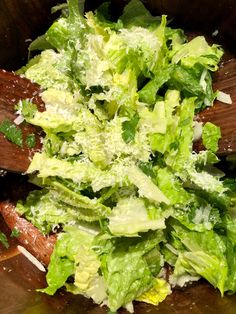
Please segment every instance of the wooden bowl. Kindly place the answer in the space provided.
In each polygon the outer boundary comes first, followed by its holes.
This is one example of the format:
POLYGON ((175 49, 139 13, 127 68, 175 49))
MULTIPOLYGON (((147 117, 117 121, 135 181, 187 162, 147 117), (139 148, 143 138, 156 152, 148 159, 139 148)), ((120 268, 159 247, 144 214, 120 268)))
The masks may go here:
MULTIPOLYGON (((32 313, 45 314, 50 313, 93 314, 106 313, 106 309, 99 307, 83 297, 60 293, 53 297, 48 296, 35 292, 35 289, 44 285, 44 276, 22 256, 18 255, 0 263, 0 312, 13 314, 20 313, 32 313)), ((52 0, 1 0, 0 5, 0 68, 15 70, 26 62, 28 54, 27 50, 30 40, 45 32, 51 22, 56 16, 50 14, 50 8, 54 5, 64 1, 52 0)), ((210 36, 215 30, 219 30, 215 40, 228 48, 232 53, 236 53, 236 0, 149 0, 143 0, 144 4, 148 7, 153 14, 166 14, 173 19, 173 24, 191 31, 204 33, 210 36)), ((203 314, 220 313, 231 314, 236 313, 236 296, 221 298, 219 292, 204 281, 184 290, 177 290, 157 307, 141 303, 135 304, 135 313, 140 314, 151 313, 168 314, 172 313, 181 314, 194 313, 203 314)), ((30 188, 24 177, 14 174, 8 174, 4 177, 0 177, 0 199, 7 199, 16 200, 24 196, 30 188)), ((123 6, 129 1, 121 0, 113 0, 111 9, 115 17, 121 12, 123 6)), ((103 1, 99 0, 90 0, 85 3, 86 10, 94 9, 103 1)), ((0 218, 0 230, 5 230, 9 233, 3 221, 0 218)), ((120 313, 126 313, 123 309, 120 313)))

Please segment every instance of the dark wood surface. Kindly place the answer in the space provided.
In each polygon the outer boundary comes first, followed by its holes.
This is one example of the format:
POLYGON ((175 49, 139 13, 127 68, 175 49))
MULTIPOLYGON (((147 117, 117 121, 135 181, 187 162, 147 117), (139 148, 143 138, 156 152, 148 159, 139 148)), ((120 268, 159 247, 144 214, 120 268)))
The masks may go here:
POLYGON ((180 27, 180 26, 193 31, 201 31, 210 36, 217 28, 219 32, 216 39, 225 44, 236 53, 236 1, 234 0, 190 0, 192 1, 184 0, 150 0, 144 2, 151 11, 157 14, 164 13, 173 19, 174 24, 180 27))
POLYGON ((59 0, 1 0, 0 3, 0 67, 9 70, 16 70, 27 61, 28 53, 28 48, 30 41, 45 32, 57 14, 51 15, 51 7, 59 3, 65 1, 59 0))

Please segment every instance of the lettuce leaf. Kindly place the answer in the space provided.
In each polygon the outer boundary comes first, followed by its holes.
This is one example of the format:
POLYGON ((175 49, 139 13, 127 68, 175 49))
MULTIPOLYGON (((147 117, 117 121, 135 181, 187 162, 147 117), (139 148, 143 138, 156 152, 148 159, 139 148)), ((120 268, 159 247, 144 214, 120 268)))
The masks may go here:
POLYGON ((152 15, 150 13, 145 7, 141 1, 135 0, 131 0, 125 7, 123 13, 120 17, 120 19, 123 23, 124 27, 128 28, 133 26, 148 27, 152 28, 159 24, 160 22, 160 17, 155 17, 152 15), (134 17, 134 13, 135 11, 135 15, 134 17))
POLYGON ((206 148, 214 153, 216 153, 218 149, 218 142, 221 137, 221 133, 220 128, 213 124, 209 122, 205 123, 207 124, 204 124, 202 132, 202 138, 203 144, 206 148))
POLYGON ((170 293, 171 295, 171 289, 169 284, 165 280, 160 278, 156 278, 153 287, 148 291, 144 293, 136 299, 138 301, 145 302, 150 304, 157 305, 164 300, 170 293))
POLYGON ((111 310, 115 311, 120 307, 125 305, 139 296, 149 289, 154 283, 154 278, 150 270, 146 261, 143 256, 157 245, 163 238, 161 231, 160 231, 146 233, 142 238, 133 238, 129 240, 125 239, 117 239, 114 244, 113 248, 111 252, 103 256, 102 270, 107 283, 108 305, 111 310), (125 268, 128 272, 123 272, 125 268))
POLYGON ((156 208, 156 213, 155 218, 150 219, 148 215, 148 210, 145 205, 145 201, 143 199, 135 198, 123 198, 125 199, 120 199, 115 207, 113 207, 112 213, 109 217, 109 222, 108 227, 112 234, 118 236, 122 235, 123 236, 137 236, 139 232, 144 232, 149 230, 164 229, 165 227, 165 215, 161 213, 160 208, 158 214, 158 208, 156 208))
POLYGON ((145 197, 155 202, 160 203, 162 202, 166 204, 169 204, 170 202, 168 198, 162 192, 152 181, 149 177, 144 174, 137 166, 133 166, 128 169, 128 175, 129 179, 133 184, 137 186, 139 193, 140 197, 145 197))
MULTIPOLYGON (((83 276, 90 275, 90 271, 92 276, 96 274, 99 267, 99 261, 98 264, 98 268, 94 267, 94 262, 91 258, 94 254, 91 248, 92 242, 96 233, 94 235, 93 230, 86 229, 86 231, 78 226, 69 226, 65 228, 65 232, 61 233, 60 234, 56 242, 55 247, 52 254, 46 277, 48 286, 44 289, 42 289, 39 291, 52 295, 61 287, 64 286, 69 276, 75 274, 75 280, 74 284, 79 288, 81 284, 78 283, 78 280, 83 281, 82 277, 77 280, 78 273, 80 273, 80 266, 77 268, 76 264, 81 262, 82 258, 80 254, 85 254, 83 257, 87 264, 88 268, 83 268, 83 276), (95 273, 93 273, 93 269, 95 269, 95 273)), ((81 293, 87 290, 89 282, 86 287, 79 292, 81 293)), ((96 257, 94 257, 95 261, 96 263, 96 257)))
POLYGON ((174 273, 171 277, 171 282, 178 284, 179 280, 183 282, 181 278, 186 275, 190 275, 194 277, 200 276, 208 280, 213 286, 218 288, 223 295, 224 291, 225 283, 227 279, 228 267, 227 260, 225 255, 226 251, 226 246, 224 240, 216 233, 212 230, 203 232, 203 233, 188 230, 179 224, 172 223, 173 230, 174 230, 172 234, 179 239, 186 248, 185 252, 179 254, 175 267, 174 273))
POLYGON ((172 62, 176 64, 179 62, 183 65, 189 67, 189 68, 195 65, 195 63, 199 63, 203 65, 207 68, 214 71, 217 70, 219 61, 223 54, 223 50, 219 46, 215 45, 209 46, 204 37, 202 36, 197 36, 187 43, 181 46, 175 53, 172 58, 172 62))

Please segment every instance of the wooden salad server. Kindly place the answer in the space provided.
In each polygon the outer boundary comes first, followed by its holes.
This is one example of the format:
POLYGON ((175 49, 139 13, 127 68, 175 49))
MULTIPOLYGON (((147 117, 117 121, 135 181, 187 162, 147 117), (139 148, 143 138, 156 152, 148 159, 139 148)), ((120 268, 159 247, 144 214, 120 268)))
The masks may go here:
MULTIPOLYGON (((0 70, 0 124, 4 121, 9 121, 14 122, 17 117, 15 106, 23 99, 31 99, 33 103, 37 105, 40 111, 44 111, 44 103, 39 95, 41 91, 40 86, 27 79, 15 74, 12 72, 8 72, 4 70, 0 70)), ((0 169, 15 172, 24 173, 27 169, 30 163, 31 158, 35 152, 41 149, 41 130, 25 122, 23 122, 16 127, 22 129, 23 141, 23 146, 21 147, 6 139, 6 137, 0 132, 0 169), (34 134, 36 139, 34 148, 29 148, 25 143, 26 137, 31 134, 34 134)))

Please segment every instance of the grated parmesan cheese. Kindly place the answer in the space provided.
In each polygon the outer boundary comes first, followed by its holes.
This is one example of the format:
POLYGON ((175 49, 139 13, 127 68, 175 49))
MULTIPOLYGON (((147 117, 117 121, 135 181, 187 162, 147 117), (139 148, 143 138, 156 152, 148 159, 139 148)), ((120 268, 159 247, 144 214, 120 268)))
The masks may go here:
POLYGON ((23 247, 19 245, 18 244, 17 248, 19 251, 20 252, 33 264, 41 271, 44 272, 46 272, 46 270, 42 264, 29 252, 23 247))
POLYGON ((232 104, 232 100, 230 95, 221 91, 218 91, 217 96, 217 98, 216 99, 221 102, 228 104, 232 104))
POLYGON ((16 117, 14 121, 14 122, 16 125, 20 125, 24 120, 24 117, 21 115, 20 115, 16 117))

